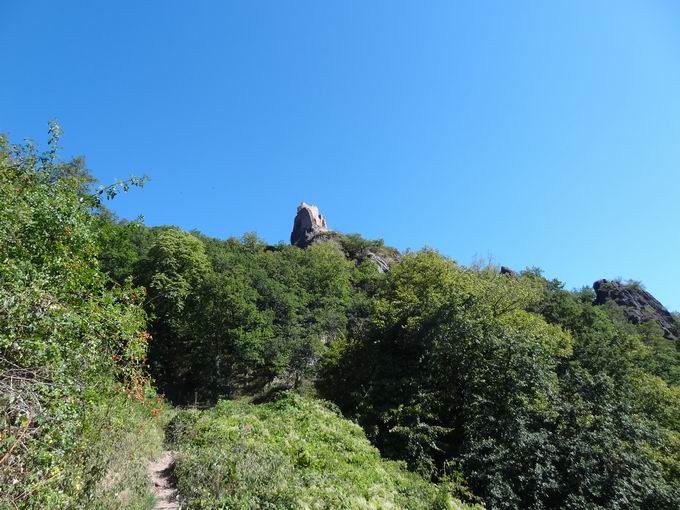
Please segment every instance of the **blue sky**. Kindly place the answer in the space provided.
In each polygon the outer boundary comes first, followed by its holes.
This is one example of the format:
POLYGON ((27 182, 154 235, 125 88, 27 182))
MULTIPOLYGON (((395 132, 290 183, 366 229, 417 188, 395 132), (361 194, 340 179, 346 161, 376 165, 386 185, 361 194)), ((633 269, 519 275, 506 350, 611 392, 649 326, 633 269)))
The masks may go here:
POLYGON ((90 2, 5 0, 0 7, 0 44, 4 51, 0 89, 0 129, 17 141, 29 137, 44 142, 47 119, 56 118, 64 128, 62 143, 66 155, 84 154, 93 173, 104 183, 133 174, 150 174, 150 184, 109 204, 123 218, 143 215, 148 225, 173 224, 223 238, 253 230, 270 242, 288 239, 296 206, 302 200, 318 204, 333 229, 381 238, 400 249, 432 246, 466 264, 481 256, 515 268, 535 266, 577 288, 605 276, 637 279, 671 309, 680 310, 680 238, 678 234, 680 174, 680 3, 673 1, 430 1, 426 2, 370 1, 90 2))

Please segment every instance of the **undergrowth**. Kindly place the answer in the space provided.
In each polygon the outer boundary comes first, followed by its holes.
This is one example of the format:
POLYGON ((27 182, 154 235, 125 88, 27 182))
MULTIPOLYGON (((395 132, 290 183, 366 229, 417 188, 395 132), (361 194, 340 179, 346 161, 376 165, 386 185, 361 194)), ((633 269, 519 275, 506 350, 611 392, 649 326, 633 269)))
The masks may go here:
POLYGON ((168 426, 167 438, 173 448, 178 450, 175 469, 179 489, 189 509, 376 509, 458 509, 481 508, 465 505, 451 495, 459 489, 453 483, 436 485, 407 470, 402 463, 384 460, 376 449, 369 443, 360 427, 342 417, 322 402, 289 393, 274 402, 256 405, 241 401, 220 401, 215 408, 204 411, 188 410, 179 412, 168 426))

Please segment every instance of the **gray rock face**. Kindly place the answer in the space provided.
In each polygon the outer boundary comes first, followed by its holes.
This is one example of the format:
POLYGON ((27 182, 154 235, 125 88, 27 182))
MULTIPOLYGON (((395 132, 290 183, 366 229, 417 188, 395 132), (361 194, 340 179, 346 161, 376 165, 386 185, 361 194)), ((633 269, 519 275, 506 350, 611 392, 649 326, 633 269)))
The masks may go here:
POLYGON ((358 260, 359 263, 366 259, 371 260, 377 267, 380 272, 383 273, 389 272, 390 269, 389 264, 383 257, 370 251, 366 251, 364 255, 360 256, 358 260))
POLYGON ((628 320, 633 323, 638 324, 651 320, 655 321, 662 329, 665 337, 670 340, 678 341, 678 334, 673 316, 661 303, 648 292, 640 287, 603 279, 596 281, 593 285, 596 295, 595 305, 599 305, 611 300, 622 308, 628 320))
POLYGON ((325 218, 319 212, 316 206, 302 202, 298 207, 290 239, 291 244, 301 248, 305 248, 310 245, 312 241, 319 233, 326 232, 330 232, 327 226, 325 218))

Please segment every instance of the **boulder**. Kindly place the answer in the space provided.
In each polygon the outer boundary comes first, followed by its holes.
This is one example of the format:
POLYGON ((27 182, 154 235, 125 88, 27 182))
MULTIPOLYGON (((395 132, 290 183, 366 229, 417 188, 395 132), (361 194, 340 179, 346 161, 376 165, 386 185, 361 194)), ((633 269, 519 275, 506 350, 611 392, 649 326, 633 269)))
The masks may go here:
POLYGON ((620 307, 628 320, 633 323, 638 324, 651 320, 657 323, 664 333, 666 339, 678 341, 678 333, 673 316, 657 299, 644 289, 637 285, 602 279, 592 284, 596 294, 595 304, 599 305, 611 300, 620 307))

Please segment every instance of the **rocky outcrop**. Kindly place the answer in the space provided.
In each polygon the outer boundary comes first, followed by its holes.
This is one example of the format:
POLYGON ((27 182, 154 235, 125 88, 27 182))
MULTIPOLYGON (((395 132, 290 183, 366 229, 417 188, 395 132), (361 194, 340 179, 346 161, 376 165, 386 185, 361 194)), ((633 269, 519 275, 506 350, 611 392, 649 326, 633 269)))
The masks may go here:
POLYGON ((297 209, 297 213, 295 217, 290 239, 291 244, 301 248, 305 248, 310 245, 315 237, 322 233, 332 232, 327 226, 325 218, 320 213, 316 206, 302 202, 297 209))
POLYGON ((352 260, 358 264, 367 259, 374 263, 380 272, 384 273, 389 271, 390 265, 400 260, 400 256, 397 250, 389 248, 382 249, 382 242, 378 248, 366 248, 358 252, 347 248, 348 237, 329 228, 324 217, 319 211, 317 206, 303 202, 298 206, 290 239, 291 244, 304 249, 313 244, 321 242, 336 243, 346 254, 352 260))
POLYGON ((658 324, 667 339, 678 341, 678 334, 674 318, 668 310, 655 298, 648 292, 637 285, 626 284, 621 282, 602 279, 592 284, 596 294, 595 305, 603 304, 608 301, 612 301, 618 305, 630 322, 637 324, 652 320, 658 324))
POLYGON ((501 266, 500 270, 500 274, 503 275, 507 275, 517 277, 520 275, 515 271, 510 268, 505 266, 501 266))
POLYGON ((372 261, 378 268, 379 272, 384 273, 389 272, 390 268, 387 260, 379 255, 371 251, 367 251, 357 257, 357 263, 361 263, 362 261, 367 259, 372 261))

